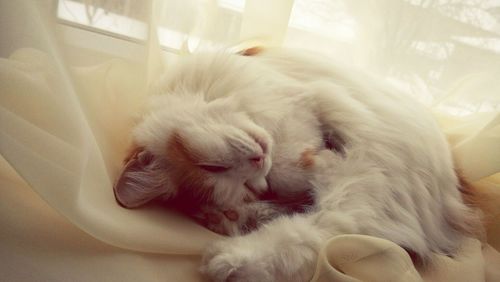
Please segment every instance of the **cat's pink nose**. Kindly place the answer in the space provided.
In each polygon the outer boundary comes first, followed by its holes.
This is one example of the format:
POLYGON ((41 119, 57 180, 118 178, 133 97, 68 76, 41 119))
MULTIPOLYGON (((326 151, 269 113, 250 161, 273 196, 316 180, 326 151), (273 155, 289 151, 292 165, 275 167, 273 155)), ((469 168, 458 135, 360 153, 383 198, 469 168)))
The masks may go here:
POLYGON ((263 167, 264 163, 264 156, 257 156, 249 159, 249 160, 252 165, 253 166, 259 168, 259 169, 263 167))

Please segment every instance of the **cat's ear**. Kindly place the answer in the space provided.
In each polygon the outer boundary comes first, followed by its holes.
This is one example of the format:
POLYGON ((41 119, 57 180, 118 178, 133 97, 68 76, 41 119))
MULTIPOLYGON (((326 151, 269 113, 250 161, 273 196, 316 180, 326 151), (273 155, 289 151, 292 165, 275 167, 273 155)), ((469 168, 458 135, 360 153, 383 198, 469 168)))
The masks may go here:
POLYGON ((244 56, 255 56, 263 52, 264 48, 263 47, 255 46, 254 47, 246 48, 237 52, 237 54, 244 56))
POLYGON ((125 165, 119 177, 115 183, 114 188, 115 198, 119 204, 127 208, 136 208, 162 195, 171 196, 175 191, 173 185, 171 184, 164 164, 143 148, 135 148, 125 160, 125 165))

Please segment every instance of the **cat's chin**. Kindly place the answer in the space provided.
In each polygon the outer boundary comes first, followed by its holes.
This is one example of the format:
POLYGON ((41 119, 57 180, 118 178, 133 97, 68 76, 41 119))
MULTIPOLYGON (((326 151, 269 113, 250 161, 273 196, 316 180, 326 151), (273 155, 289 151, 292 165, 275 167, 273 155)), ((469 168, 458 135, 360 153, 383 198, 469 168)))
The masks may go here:
POLYGON ((265 177, 263 176, 264 177, 260 177, 248 180, 249 181, 245 182, 245 187, 251 192, 257 196, 262 194, 268 191, 268 185, 265 177))
POLYGON ((271 159, 269 155, 267 155, 264 160, 263 166, 259 171, 256 176, 253 177, 247 180, 244 185, 249 190, 254 194, 258 196, 263 194, 269 190, 269 186, 266 178, 271 168, 272 164, 272 163, 271 159))

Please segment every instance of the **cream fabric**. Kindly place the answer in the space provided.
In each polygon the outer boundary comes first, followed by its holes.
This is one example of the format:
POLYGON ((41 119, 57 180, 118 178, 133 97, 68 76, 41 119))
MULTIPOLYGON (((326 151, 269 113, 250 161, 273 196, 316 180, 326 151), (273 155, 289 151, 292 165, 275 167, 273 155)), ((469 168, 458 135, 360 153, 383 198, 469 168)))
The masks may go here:
MULTIPOLYGON (((267 6, 266 1, 248 0, 241 15, 240 30, 234 37, 215 36, 231 26, 213 23, 219 11, 216 2, 189 1, 198 13, 172 14, 168 8, 174 1, 150 1, 149 41, 140 46, 135 62, 111 58, 82 47, 75 47, 59 33, 48 1, 14 1, 0 0, 0 22, 0 154, 7 161, 2 164, 0 206, 2 249, 0 273, 7 273, 7 281, 54 280, 67 281, 66 277, 78 277, 82 281, 112 280, 123 281, 197 281, 197 259, 186 255, 199 255, 203 247, 219 237, 177 214, 164 212, 159 206, 132 211, 120 208, 113 199, 112 186, 128 144, 130 128, 145 99, 149 83, 163 71, 170 71, 168 61, 163 59, 155 32, 166 17, 190 20, 183 29, 189 31, 181 52, 200 50, 219 42, 229 45, 246 42, 307 48, 330 55, 342 57, 354 64, 372 71, 429 105, 436 114, 449 138, 460 167, 477 186, 484 199, 490 245, 500 249, 499 209, 500 135, 500 85, 496 82, 500 74, 500 61, 497 48, 499 19, 493 16, 494 4, 477 1, 429 2, 409 1, 304 1, 278 0, 267 6), (312 21, 300 21, 313 13, 312 21), (486 23, 476 16, 487 17, 486 23)), ((499 259, 492 247, 482 246, 472 240, 464 242, 463 256, 455 260, 440 258, 436 260, 436 272, 419 274, 411 267, 403 250, 386 240, 348 235, 328 240, 320 254, 316 276, 317 281, 357 281, 353 277, 366 281, 400 281, 402 276, 409 281, 446 281, 481 281, 491 276, 488 281, 500 281, 498 270, 484 267, 499 259)))
POLYGON ((204 281, 197 270, 199 262, 199 256, 189 256, 136 252, 111 246, 87 234, 73 224, 44 201, 2 160, 0 178, 0 282, 29 282, 106 281, 152 281, 182 281, 191 282, 204 281))
POLYGON ((458 254, 454 259, 444 256, 435 256, 430 267, 419 271, 414 267, 410 258, 402 248, 389 241, 373 237, 360 235, 341 235, 333 238, 328 241, 320 252, 316 272, 312 280, 320 282, 325 281, 353 282, 364 281, 377 281, 384 282, 395 281, 410 282, 425 281, 429 282, 454 281, 498 281, 500 277, 500 272, 497 267, 500 263, 500 254, 490 246, 482 247, 480 242, 474 239, 468 239, 464 241, 458 254))

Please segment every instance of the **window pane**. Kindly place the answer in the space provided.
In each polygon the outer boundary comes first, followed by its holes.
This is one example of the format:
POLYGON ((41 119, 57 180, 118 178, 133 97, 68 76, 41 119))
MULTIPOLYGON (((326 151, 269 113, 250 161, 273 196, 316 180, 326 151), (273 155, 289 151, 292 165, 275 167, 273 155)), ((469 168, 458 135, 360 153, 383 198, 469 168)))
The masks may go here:
POLYGON ((135 39, 144 40, 147 38, 147 26, 146 22, 147 16, 147 8, 144 1, 122 0, 58 0, 57 13, 58 18, 68 23, 80 25, 113 34, 135 39))

